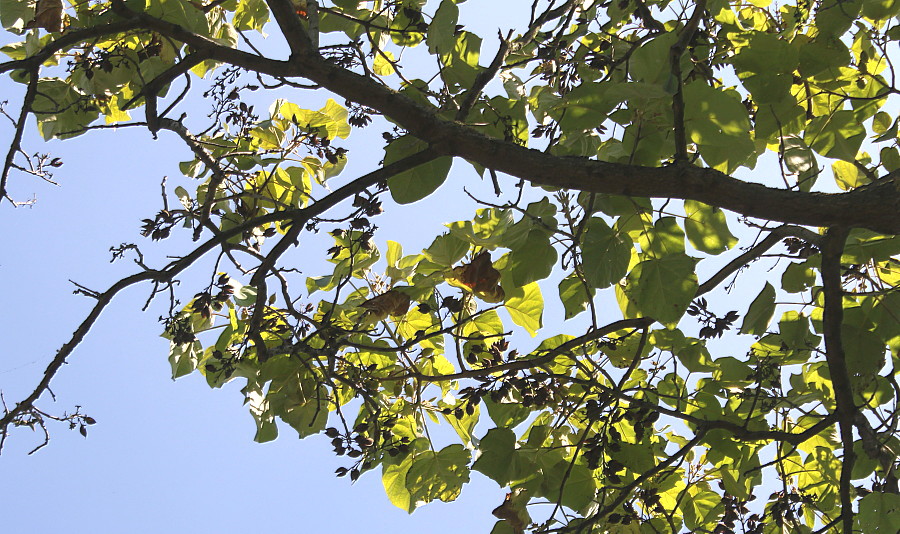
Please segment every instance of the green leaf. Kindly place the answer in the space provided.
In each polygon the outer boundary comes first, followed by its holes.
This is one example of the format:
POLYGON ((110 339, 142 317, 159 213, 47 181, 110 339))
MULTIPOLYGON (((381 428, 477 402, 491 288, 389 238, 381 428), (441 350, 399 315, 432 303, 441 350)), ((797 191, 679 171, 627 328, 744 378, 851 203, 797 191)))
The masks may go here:
POLYGON ((413 454, 409 454, 398 463, 384 462, 382 473, 382 483, 390 502, 399 508, 411 513, 416 509, 417 503, 412 499, 411 494, 406 485, 406 478, 413 461, 413 454))
POLYGON ((894 122, 889 114, 883 111, 880 111, 875 114, 873 118, 872 131, 876 134, 882 134, 888 131, 894 122))
POLYGON ((866 134, 864 127, 858 121, 853 111, 847 110, 841 110, 827 116, 816 117, 809 123, 804 136, 805 142, 818 153, 827 157, 852 162, 856 159, 857 154, 866 134))
POLYGON ((674 326, 682 316, 696 293, 698 286, 697 277, 694 271, 696 260, 682 253, 668 255, 658 259, 645 260, 637 264, 627 277, 625 292, 628 298, 642 315, 653 319, 669 326, 674 326))
POLYGON ((269 13, 268 8, 264 0, 239 0, 234 16, 233 23, 236 30, 249 30, 262 31, 263 26, 269 21, 269 13))
POLYGON ((455 500, 461 491, 462 485, 469 481, 468 463, 470 459, 470 453, 461 444, 452 444, 438 452, 426 451, 416 457, 406 475, 406 487, 409 492, 412 501, 426 503, 438 499, 444 502, 449 502, 455 500))
POLYGON ((819 173, 814 151, 809 147, 803 139, 796 135, 786 135, 781 137, 781 151, 783 160, 789 172, 797 176, 797 181, 798 185, 802 191, 809 192, 815 183, 819 173))
POLYGON ((516 446, 516 437, 514 432, 507 428, 492 428, 479 442, 480 455, 471 468, 474 470, 480 472, 498 483, 501 487, 509 485, 510 482, 519 480, 534 472, 533 469, 517 451, 516 446))
POLYGON ((262 392, 249 384, 245 389, 245 402, 257 425, 257 431, 254 437, 254 441, 261 443, 269 442, 277 438, 278 434, 278 430, 271 412, 269 409, 266 397, 262 392))
POLYGON ((273 384, 268 393, 267 397, 272 413, 294 428, 300 438, 320 433, 327 427, 328 413, 327 404, 329 400, 328 392, 322 387, 317 388, 313 380, 304 380, 277 384, 273 384))
POLYGON ((885 344, 879 336, 874 332, 866 329, 860 325, 853 322, 853 314, 848 314, 848 319, 842 325, 841 340, 845 352, 848 371, 853 375, 872 376, 876 375, 885 364, 885 344))
POLYGON ((650 344, 658 349, 668 351, 675 355, 682 364, 691 372, 701 372, 715 369, 714 363, 703 340, 691 337, 686 337, 678 328, 673 329, 660 329, 651 331, 650 344))
POLYGON ((452 233, 439 235, 428 248, 423 251, 424 256, 430 261, 441 266, 449 267, 463 258, 469 249, 469 244, 462 240, 452 233))
POLYGON ((443 0, 435 13, 427 32, 426 43, 431 54, 441 54, 448 53, 455 45, 455 31, 458 19, 459 9, 452 0, 443 0))
POLYGON ((816 11, 815 22, 820 34, 837 38, 844 34, 852 25, 860 10, 862 2, 861 0, 824 0, 816 11))
MULTIPOLYGON (((400 204, 409 204, 420 200, 430 195, 438 189, 446 179, 452 164, 452 158, 446 157, 441 157, 388 178, 388 185, 393 199, 400 204)), ((385 150, 384 165, 389 164, 422 151, 428 148, 427 144, 409 135, 405 135, 391 142, 385 150)))
POLYGON ((900 12, 900 1, 896 0, 863 0, 862 5, 862 14, 867 18, 874 20, 885 20, 895 16, 900 12))
MULTIPOLYGON (((807 262, 789 264, 782 276, 781 285, 783 290, 792 293, 798 293, 812 287, 816 282, 816 273, 812 268, 810 260, 805 261, 807 262)), ((815 262, 815 266, 818 267, 818 262, 815 262)))
POLYGON ((508 281, 508 277, 504 275, 502 279, 502 284, 506 297, 504 306, 514 323, 524 328, 532 337, 536 336, 537 332, 542 326, 542 320, 544 304, 540 288, 537 283, 533 282, 522 287, 517 287, 508 281))
POLYGON ((458 86, 462 88, 472 87, 478 72, 478 64, 482 39, 476 35, 467 31, 461 31, 454 35, 455 44, 452 49, 441 54, 441 59, 445 66, 441 71, 441 76, 449 86, 458 86))
MULTIPOLYGON (((470 415, 467 411, 463 413, 462 417, 457 418, 454 414, 447 415, 442 413, 444 418, 454 429, 459 437, 467 447, 471 445, 474 439, 473 431, 475 426, 478 422, 480 417, 480 404, 475 406, 474 412, 470 415)), ((452 373, 454 370, 451 365, 448 371, 452 373)), ((441 407, 447 407, 442 404, 441 407)))
POLYGON ((612 365, 618 368, 629 368, 635 359, 641 360, 649 354, 651 347, 649 343, 644 343, 641 352, 637 351, 641 346, 641 341, 642 337, 640 333, 633 330, 620 330, 607 336, 611 343, 602 345, 599 350, 609 358, 612 365))
POLYGON ((559 460, 545 475, 545 479, 542 485, 543 493, 554 500, 558 499, 563 506, 567 506, 575 510, 583 510, 593 501, 596 490, 596 481, 591 470, 586 466, 580 463, 574 463, 570 460, 559 460))
POLYGON ((797 68, 799 60, 797 47, 775 34, 753 32, 746 46, 740 47, 740 53, 732 58, 732 62, 739 77, 757 104, 774 104, 791 98, 792 73, 797 68), (779 61, 772 61, 772 57, 777 57, 779 61))
POLYGON ((635 80, 660 85, 670 76, 671 70, 670 50, 677 40, 677 32, 664 32, 648 42, 645 42, 635 50, 630 61, 629 70, 635 80))
POLYGON ((756 149, 750 134, 751 129, 748 112, 739 94, 733 90, 714 89, 704 82, 695 82, 684 86, 685 118, 686 132, 692 142, 696 143, 701 156, 711 167, 729 174, 745 163, 754 154, 756 149))
POLYGON ((531 410, 522 406, 520 401, 510 397, 506 397, 496 402, 487 397, 483 401, 487 407, 490 418, 500 427, 505 427, 512 428, 525 421, 531 414, 531 410))
POLYGON ((184 27, 191 31, 200 35, 209 35, 210 30, 208 21, 204 13, 190 2, 186 2, 179 0, 154 0, 147 2, 145 10, 147 14, 184 27))
POLYGON ((684 224, 687 237, 695 249, 711 254, 716 255, 735 246, 739 240, 729 231, 725 216, 721 209, 691 200, 686 200, 684 204, 687 218, 684 224))
POLYGON ((870 179, 858 169, 856 165, 852 163, 844 161, 837 161, 832 164, 832 170, 834 178, 838 186, 843 190, 850 190, 870 183, 870 179))
POLYGON ((388 265, 392 267, 396 267, 398 262, 402 256, 402 246, 400 243, 390 240, 389 239, 387 243, 388 247, 385 256, 386 261, 388 265))
POLYGON ((89 101, 85 101, 85 95, 78 92, 72 84, 60 79, 50 78, 41 80, 38 84, 38 91, 31 109, 37 117, 39 132, 44 139, 58 138, 63 139, 79 135, 84 132, 83 128, 97 119, 100 114, 100 109, 89 101))
POLYGON ((766 282, 764 287, 751 304, 742 324, 740 331, 742 334, 761 335, 765 333, 767 329, 775 310, 775 298, 776 296, 774 288, 770 283, 766 282))
POLYGON ((598 217, 592 217, 586 226, 582 242, 582 267, 586 281, 594 288, 603 289, 619 281, 626 275, 631 256, 633 245, 630 240, 626 241, 620 237, 618 233, 611 229, 603 219, 598 217))
MULTIPOLYGON (((850 61, 850 52, 846 45, 833 35, 821 32, 816 38, 801 45, 799 55, 800 64, 798 69, 802 75, 810 77, 820 75, 825 71, 847 65, 850 61)), ((795 37, 795 42, 799 41, 795 37)))
POLYGON ((855 516, 856 527, 860 532, 873 533, 895 533, 900 531, 900 495, 892 493, 873 492, 863 497, 859 504, 859 513, 855 516))
POLYGON ((565 321, 579 314, 588 307, 589 300, 593 299, 595 292, 593 287, 586 287, 584 283, 573 273, 562 280, 559 284, 559 295, 564 307, 565 313, 565 321))
POLYGON ((7 30, 22 31, 25 25, 34 18, 35 13, 34 4, 26 0, 0 0, 0 25, 7 30))
POLYGON ((550 243, 550 236, 545 230, 536 228, 530 231, 524 241, 510 252, 507 266, 513 283, 517 286, 522 286, 548 277, 556 264, 558 256, 556 251, 550 243))
POLYGON ((880 152, 881 163, 887 172, 893 172, 900 169, 900 150, 896 147, 883 147, 880 152))
POLYGON ((682 502, 680 509, 684 512, 685 525, 692 531, 712 530, 717 523, 723 507, 722 502, 722 498, 716 493, 708 489, 692 485, 687 489, 688 493, 682 502))
POLYGON ((199 341, 192 341, 194 342, 181 344, 170 342, 169 361, 171 366, 173 379, 188 375, 194 371, 200 358, 202 357, 202 347, 199 341))
POLYGON ((394 63, 395 59, 393 55, 390 51, 381 51, 376 54, 372 69, 374 73, 380 76, 389 76, 395 73, 394 63))
POLYGON ((564 97, 549 113, 558 120, 561 128, 566 131, 581 131, 596 128, 604 122, 619 102, 615 95, 610 94, 610 83, 583 83, 568 93, 564 97))
POLYGON ((511 210, 495 208, 478 209, 476 215, 472 221, 457 221, 446 225, 454 235, 474 245, 492 249, 501 244, 506 245, 507 241, 506 231, 513 225, 513 220, 511 210))

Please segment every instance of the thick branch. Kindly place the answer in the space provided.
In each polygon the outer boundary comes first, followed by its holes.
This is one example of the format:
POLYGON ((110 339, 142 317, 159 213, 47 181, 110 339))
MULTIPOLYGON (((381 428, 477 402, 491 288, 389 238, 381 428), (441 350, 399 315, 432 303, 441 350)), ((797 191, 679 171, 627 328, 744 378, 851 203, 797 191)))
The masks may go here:
POLYGON ((316 52, 308 32, 304 26, 291 0, 267 0, 267 4, 283 34, 293 54, 304 54, 316 52))
POLYGON ((777 189, 736 179, 716 170, 683 164, 660 167, 648 167, 599 161, 578 157, 562 157, 519 146, 512 142, 487 137, 469 126, 440 118, 435 108, 422 105, 366 77, 330 63, 317 54, 294 54, 289 61, 278 61, 227 47, 175 25, 144 14, 131 12, 121 0, 114 0, 113 5, 116 12, 147 28, 188 44, 195 49, 208 51, 210 58, 276 77, 304 77, 346 98, 377 110, 418 138, 427 142, 443 155, 460 157, 507 174, 527 180, 536 185, 606 194, 658 198, 692 199, 751 217, 805 226, 863 228, 890 234, 900 233, 900 219, 895 215, 900 210, 899 171, 892 172, 878 181, 847 193, 829 194, 777 189))
POLYGON ((673 165, 665 167, 647 167, 599 161, 576 157, 561 157, 522 147, 514 143, 488 137, 463 124, 441 119, 433 108, 428 108, 352 72, 331 65, 319 59, 294 58, 294 63, 305 77, 349 99, 378 110, 417 137, 428 142, 443 154, 460 157, 529 181, 537 185, 607 194, 661 198, 693 199, 752 217, 798 225, 862 227, 885 233, 900 233, 900 219, 895 216, 900 209, 900 196, 895 178, 900 172, 896 171, 874 183, 850 192, 837 194, 815 193, 777 189, 738 180, 716 170, 688 165, 673 165))
POLYGON ((687 143, 684 114, 683 81, 681 66, 682 57, 689 43, 693 38, 706 7, 706 0, 698 0, 696 4, 692 15, 681 32, 678 39, 670 49, 670 61, 671 75, 676 85, 676 91, 673 97, 674 130, 675 136, 675 162, 688 162, 687 143))
POLYGON ((839 490, 844 534, 853 534, 853 519, 851 485, 851 473, 855 457, 853 446, 853 426, 856 410, 853 400, 853 393, 841 338, 843 315, 843 297, 841 271, 841 257, 848 230, 839 227, 829 229, 823 241, 821 271, 824 295, 823 330, 825 340, 826 358, 836 402, 836 411, 838 418, 844 456, 842 464, 839 490))
POLYGON ((39 67, 57 52, 93 39, 102 36, 125 32, 131 30, 139 29, 143 26, 136 20, 124 20, 100 25, 81 30, 68 31, 58 38, 54 39, 37 52, 27 58, 0 63, 0 73, 23 69, 30 70, 39 67))

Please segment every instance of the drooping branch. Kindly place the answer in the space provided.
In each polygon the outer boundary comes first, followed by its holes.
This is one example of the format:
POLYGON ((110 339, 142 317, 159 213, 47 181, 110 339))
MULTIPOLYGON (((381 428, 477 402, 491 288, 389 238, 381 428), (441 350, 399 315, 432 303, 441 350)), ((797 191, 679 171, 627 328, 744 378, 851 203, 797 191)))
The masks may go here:
POLYGON ((21 143, 25 128, 27 118, 37 93, 37 88, 39 76, 39 69, 36 67, 28 71, 29 79, 26 92, 23 98, 19 115, 15 123, 15 132, 8 151, 0 176, 0 204, 4 199, 8 199, 15 204, 8 196, 7 187, 9 173, 13 167, 16 154, 21 150, 21 143))
MULTIPOLYGON (((18 417, 30 411, 36 402, 48 389, 53 378, 75 349, 83 340, 103 312, 119 293, 132 286, 146 281, 169 282, 213 249, 246 231, 268 223, 291 220, 293 227, 301 228, 311 219, 324 213, 338 204, 369 187, 373 184, 433 159, 435 155, 427 150, 404 158, 346 184, 308 207, 274 212, 263 216, 248 220, 241 224, 219 233, 194 249, 187 255, 158 270, 148 269, 121 279, 110 286, 106 291, 94 295, 97 302, 67 342, 61 347, 45 370, 42 378, 31 394, 4 413, 0 420, 0 434, 5 436, 18 417)), ((294 241, 286 242, 282 240, 276 247, 277 252, 270 253, 264 262, 269 267, 258 272, 267 272, 277 258, 294 241)), ((256 308, 264 306, 265 298, 257 301, 256 308)))
POLYGON ((707 280, 700 285, 695 296, 700 296, 713 290, 727 278, 747 265, 754 260, 759 257, 786 237, 796 237, 817 245, 821 243, 821 236, 805 228, 788 225, 783 225, 771 230, 765 238, 742 254, 736 257, 707 280))
POLYGON ((121 33, 141 28, 141 22, 135 19, 105 23, 83 29, 68 31, 57 38, 52 40, 33 54, 21 60, 14 60, 0 63, 0 73, 18 70, 30 70, 39 67, 56 53, 99 37, 121 33))

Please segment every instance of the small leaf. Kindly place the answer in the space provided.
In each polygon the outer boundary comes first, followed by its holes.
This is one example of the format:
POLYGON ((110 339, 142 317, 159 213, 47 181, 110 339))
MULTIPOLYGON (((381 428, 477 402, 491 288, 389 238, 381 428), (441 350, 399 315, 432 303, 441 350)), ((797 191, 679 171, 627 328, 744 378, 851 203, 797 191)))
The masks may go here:
POLYGON ((742 334, 760 335, 764 334, 773 315, 775 310, 775 298, 776 296, 774 288, 770 283, 766 282, 765 286, 751 304, 745 317, 740 330, 742 334))
POLYGON ((724 213, 721 209, 691 200, 686 200, 684 204, 687 217, 684 224, 686 234, 688 239, 696 249, 706 253, 716 255, 735 246, 739 240, 729 231, 724 213))

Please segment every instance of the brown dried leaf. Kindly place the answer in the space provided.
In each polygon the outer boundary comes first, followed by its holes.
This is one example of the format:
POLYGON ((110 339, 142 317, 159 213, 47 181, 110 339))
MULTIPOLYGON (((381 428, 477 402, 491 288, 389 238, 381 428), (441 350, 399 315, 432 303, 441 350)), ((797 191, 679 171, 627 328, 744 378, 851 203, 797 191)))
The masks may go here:
POLYGON ((63 10, 62 0, 38 0, 35 13, 35 19, 26 24, 25 28, 42 28, 53 33, 61 31, 63 20, 62 16, 63 10))
POLYGON ((468 264, 453 268, 451 278, 470 289, 478 296, 487 302, 494 303, 503 301, 505 297, 504 291, 499 284, 501 276, 500 272, 494 268, 489 251, 484 251, 479 254, 468 264))
POLYGON ((369 299, 361 304, 359 307, 365 309, 373 320, 378 321, 385 319, 388 315, 395 316, 403 315, 407 313, 410 305, 410 297, 404 293, 397 290, 393 289, 369 299))

